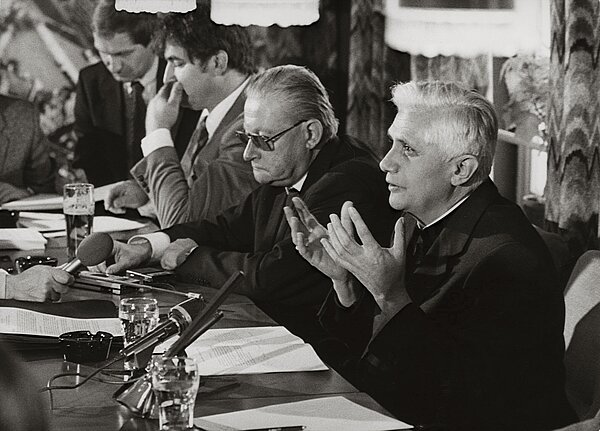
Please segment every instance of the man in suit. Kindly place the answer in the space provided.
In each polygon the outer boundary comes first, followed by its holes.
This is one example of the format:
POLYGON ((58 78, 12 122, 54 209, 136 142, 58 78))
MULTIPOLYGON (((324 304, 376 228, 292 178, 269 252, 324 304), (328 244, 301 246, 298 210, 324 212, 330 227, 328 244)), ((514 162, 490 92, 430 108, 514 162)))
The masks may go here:
POLYGON ((360 208, 376 236, 387 235, 391 227, 385 216, 391 211, 385 201, 386 192, 382 174, 377 170, 375 161, 352 144, 356 140, 336 137, 338 124, 325 88, 313 73, 303 67, 287 65, 269 69, 255 77, 248 86, 244 114, 244 130, 238 134, 245 145, 244 157, 252 168, 255 178, 261 185, 244 202, 221 213, 214 222, 203 220, 174 226, 161 232, 133 238, 128 245, 115 243, 115 263, 106 269, 110 274, 147 263, 151 259, 160 260, 164 268, 175 269, 181 278, 189 282, 218 287, 235 271, 244 270, 245 282, 238 292, 250 297, 276 320, 301 336, 311 339, 316 336, 316 313, 328 290, 328 279, 308 264, 295 252, 283 211, 284 204, 296 193, 303 197, 320 222, 324 222, 329 213, 339 210, 344 201, 351 200, 360 208))
POLYGON ((406 213, 396 224, 391 248, 381 247, 364 223, 358 209, 350 202, 344 204, 340 216, 332 215, 328 230, 314 222, 299 199, 294 202, 300 211, 295 214, 286 209, 298 253, 332 279, 333 290, 320 312, 321 323, 338 341, 329 340, 329 358, 340 371, 399 418, 415 424, 441 424, 449 430, 545 430, 566 424, 573 418, 564 393, 563 340, 564 303, 561 289, 557 286, 555 269, 544 243, 517 205, 501 197, 489 177, 497 136, 497 120, 492 106, 484 97, 453 84, 433 83, 404 83, 393 88, 393 100, 399 110, 388 132, 394 143, 379 165, 389 185, 389 205, 406 213))
MULTIPOLYGON (((84 169, 89 182, 99 186, 127 179, 131 167, 141 159, 140 140, 145 135, 144 122, 146 106, 162 85, 165 63, 155 55, 150 44, 156 21, 155 15, 145 13, 131 13, 115 10, 115 0, 101 0, 96 6, 93 16, 93 29, 94 45, 103 61, 81 70, 76 90, 75 117, 74 127, 78 138, 75 154, 75 167, 84 169)), ((182 115, 176 129, 177 135, 176 141, 180 156, 184 152, 197 120, 199 113, 188 111, 182 115)))
POLYGON ((49 154, 48 143, 40 128, 40 119, 39 114, 34 105, 29 102, 0 95, 0 204, 11 201, 24 198, 36 193, 54 192, 54 170, 49 154))
POLYGON ((146 136, 142 141, 143 158, 131 171, 137 183, 129 181, 112 189, 105 203, 107 209, 137 208, 150 198, 155 207, 160 227, 166 228, 175 224, 198 219, 214 220, 219 213, 243 200, 258 184, 254 179, 250 165, 243 160, 244 146, 234 134, 243 124, 244 90, 250 75, 255 72, 253 49, 247 30, 239 26, 218 25, 210 20, 210 10, 207 4, 199 3, 194 11, 184 14, 177 13, 167 14, 162 20, 155 36, 155 42, 161 48, 168 63, 167 73, 175 78, 172 85, 164 87, 150 103, 146 119, 146 136), (169 130, 176 121, 182 101, 195 110, 204 110, 187 150, 180 161, 175 151, 169 130))

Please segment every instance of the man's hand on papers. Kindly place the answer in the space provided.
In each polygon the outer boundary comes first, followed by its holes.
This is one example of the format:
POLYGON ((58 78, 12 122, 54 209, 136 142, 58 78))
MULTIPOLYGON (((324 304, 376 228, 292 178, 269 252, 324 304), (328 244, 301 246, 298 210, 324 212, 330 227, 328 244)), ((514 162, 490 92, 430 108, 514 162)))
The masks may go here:
POLYGON ((179 114, 179 110, 183 95, 183 85, 177 82, 172 81, 164 84, 153 99, 149 102, 146 113, 146 133, 147 135, 158 129, 163 128, 170 129, 175 124, 179 114))
POLYGON ((55 302, 61 299, 61 294, 66 292, 74 280, 73 276, 67 272, 60 269, 39 265, 29 268, 20 274, 7 276, 6 281, 6 299, 12 299, 26 301, 38 302, 51 301, 55 302))
MULTIPOLYGON (((146 240, 142 242, 126 244, 115 241, 113 247, 113 254, 115 263, 105 268, 105 272, 108 274, 117 274, 122 273, 127 269, 139 267, 148 262, 152 256, 152 248, 150 242, 146 240)), ((103 270, 106 265, 105 263, 94 268, 94 270, 103 270)))
POLYGON ((198 245, 194 240, 187 238, 181 238, 183 239, 178 239, 169 245, 162 256, 161 263, 162 268, 169 270, 173 270, 182 264, 198 245))
POLYGON ((108 192, 108 194, 104 202, 104 205, 106 210, 116 214, 124 214, 126 208, 136 209, 144 205, 150 200, 141 187, 133 180, 127 180, 115 184, 108 192))

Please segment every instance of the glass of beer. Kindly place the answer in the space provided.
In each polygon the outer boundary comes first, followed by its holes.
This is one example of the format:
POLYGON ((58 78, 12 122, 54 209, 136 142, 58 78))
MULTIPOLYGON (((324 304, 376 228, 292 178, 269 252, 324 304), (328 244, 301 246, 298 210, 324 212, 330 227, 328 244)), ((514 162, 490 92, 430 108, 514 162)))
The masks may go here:
POLYGON ((200 381, 197 364, 193 358, 189 357, 176 356, 171 358, 159 357, 154 359, 151 366, 152 386, 159 409, 159 430, 164 431, 178 431, 195 429, 193 424, 195 403, 200 381))
POLYGON ((94 199, 93 195, 94 185, 86 183, 71 183, 65 185, 63 191, 63 212, 65 216, 66 224, 67 250, 69 261, 75 258, 77 248, 82 240, 92 232, 94 211, 94 199))
MULTIPOLYGON (((159 317, 159 307, 156 299, 147 297, 133 297, 121 299, 119 309, 119 316, 124 332, 124 347, 128 346, 152 330, 158 325, 159 317)), ((136 368, 133 360, 130 359, 125 361, 125 368, 131 370, 136 368)))

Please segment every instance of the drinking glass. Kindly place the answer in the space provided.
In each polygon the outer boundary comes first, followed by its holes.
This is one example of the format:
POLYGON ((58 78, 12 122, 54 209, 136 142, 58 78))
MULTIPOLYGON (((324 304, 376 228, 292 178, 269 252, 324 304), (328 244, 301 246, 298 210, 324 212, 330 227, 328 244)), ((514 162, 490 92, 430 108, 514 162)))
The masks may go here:
POLYGON ((194 409, 195 401, 198 390, 200 379, 197 365, 193 358, 178 356, 169 358, 161 357, 154 359, 151 366, 152 386, 159 409, 159 427, 161 431, 179 431, 193 429, 194 409))
MULTIPOLYGON (((130 298, 125 298, 121 299, 119 309, 119 316, 124 332, 124 346, 126 347, 152 330, 158 325, 159 317, 159 307, 156 299, 145 297, 134 297, 130 298)), ((133 358, 125 361, 125 368, 131 370, 136 368, 133 358)))
POLYGON ((94 211, 93 185, 86 183, 71 183, 65 185, 63 191, 63 212, 65 216, 66 224, 67 249, 68 259, 71 260, 75 258, 77 248, 82 240, 92 232, 94 211))

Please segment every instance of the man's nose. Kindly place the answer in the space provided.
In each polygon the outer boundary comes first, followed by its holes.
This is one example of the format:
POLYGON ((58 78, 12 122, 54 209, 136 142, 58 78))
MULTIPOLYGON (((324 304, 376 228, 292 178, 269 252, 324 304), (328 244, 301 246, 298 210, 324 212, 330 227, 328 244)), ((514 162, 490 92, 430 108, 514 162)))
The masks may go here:
POLYGON ((164 73, 163 78, 163 82, 166 83, 170 81, 175 81, 176 79, 173 65, 169 62, 167 62, 164 73))
POLYGON ((399 170, 399 164, 394 153, 394 148, 392 147, 386 154, 380 162, 379 165, 380 170, 384 172, 393 172, 399 170))
POLYGON ((113 73, 119 73, 121 70, 123 65, 122 62, 119 57, 115 56, 109 55, 107 56, 106 67, 113 73))
POLYGON ((243 157, 244 161, 248 162, 256 158, 256 151, 253 144, 249 138, 243 153, 243 157))

